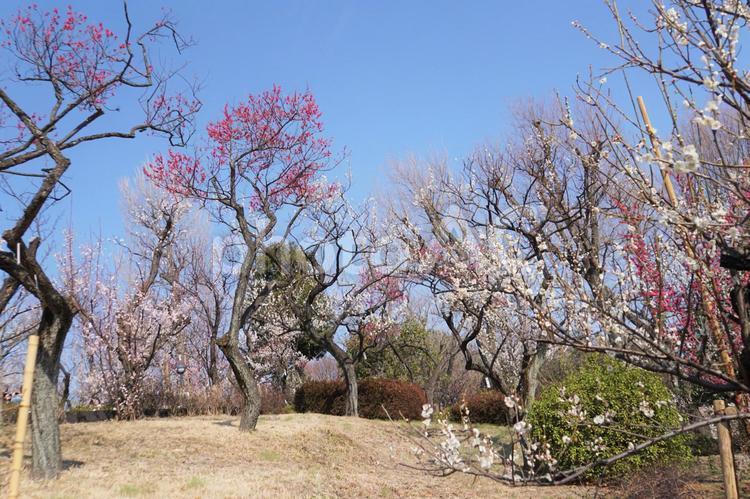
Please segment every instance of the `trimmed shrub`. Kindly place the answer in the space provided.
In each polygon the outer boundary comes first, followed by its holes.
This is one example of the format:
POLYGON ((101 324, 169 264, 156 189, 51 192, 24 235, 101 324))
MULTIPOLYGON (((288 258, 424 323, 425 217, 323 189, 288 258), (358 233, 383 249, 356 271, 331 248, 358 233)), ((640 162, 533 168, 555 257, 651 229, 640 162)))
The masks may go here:
MULTIPOLYGON (((563 383, 546 389, 530 408, 525 421, 531 424, 532 439, 550 445, 551 454, 558 460, 558 469, 563 470, 590 463, 598 458, 614 455, 628 449, 630 444, 639 442, 638 435, 644 438, 656 437, 680 425, 682 418, 672 401, 673 397, 659 376, 603 355, 592 355, 587 358, 579 370, 566 377, 563 383)), ((585 478, 622 476, 648 465, 672 463, 687 460, 691 456, 686 436, 682 435, 651 446, 604 469, 592 469, 585 478)))
MULTIPOLYGON (((359 416, 370 419, 387 418, 383 406, 394 419, 402 417, 416 419, 421 416, 422 405, 426 403, 426 397, 423 390, 417 385, 399 380, 379 378, 367 378, 358 383, 359 416)), ((294 407, 297 412, 313 412, 334 415, 343 415, 345 411, 345 404, 346 388, 343 381, 308 381, 298 388, 295 394, 294 407)))
MULTIPOLYGON (((482 423, 502 425, 508 425, 508 409, 504 401, 504 396, 499 392, 495 390, 483 390, 466 398, 463 402, 469 410, 469 417, 472 422, 478 424, 482 423)), ((451 408, 451 419, 454 421, 461 421, 462 417, 461 408, 461 404, 454 404, 451 408)))
POLYGON ((360 416, 371 419, 384 419, 388 417, 384 408, 393 419, 405 418, 410 419, 416 419, 421 417, 422 407, 427 401, 425 393, 418 385, 401 380, 382 378, 366 378, 358 386, 359 402, 359 412, 360 416))
POLYGON ((345 397, 346 389, 343 381, 307 381, 300 386, 295 392, 294 403, 295 410, 299 413, 310 412, 335 415, 343 415, 345 412, 345 397))

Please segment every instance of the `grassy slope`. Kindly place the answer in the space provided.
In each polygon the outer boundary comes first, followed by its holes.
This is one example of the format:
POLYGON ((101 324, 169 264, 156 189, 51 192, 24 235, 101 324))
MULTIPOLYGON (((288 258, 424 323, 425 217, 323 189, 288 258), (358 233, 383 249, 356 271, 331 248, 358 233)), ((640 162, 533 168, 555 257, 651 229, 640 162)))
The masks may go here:
MULTIPOLYGON (((409 443, 398 435, 393 423, 310 414, 262 416, 256 432, 241 435, 237 429, 237 418, 207 417, 141 420, 134 422, 105 422, 62 426, 64 457, 68 468, 58 481, 38 484, 24 478, 22 489, 24 497, 294 497, 480 497, 576 496, 582 490, 572 488, 514 489, 486 480, 477 480, 458 474, 445 478, 433 477, 400 465, 412 462, 409 443)), ((6 481, 9 452, 0 450, 0 484, 6 481)))

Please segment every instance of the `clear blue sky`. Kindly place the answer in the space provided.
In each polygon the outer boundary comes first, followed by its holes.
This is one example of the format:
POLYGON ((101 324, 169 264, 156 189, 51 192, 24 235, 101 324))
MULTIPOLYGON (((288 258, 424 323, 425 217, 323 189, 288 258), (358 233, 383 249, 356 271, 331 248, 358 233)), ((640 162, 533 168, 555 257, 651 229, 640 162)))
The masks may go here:
MULTIPOLYGON (((353 197, 362 199, 375 189, 387 192, 388 161, 411 154, 424 155, 443 153, 451 158, 464 156, 480 143, 501 138, 508 129, 510 105, 522 98, 550 96, 555 89, 568 94, 577 74, 613 63, 604 53, 569 24, 575 19, 599 32, 611 33, 613 26, 607 10, 600 1, 407 1, 281 1, 131 0, 129 4, 136 26, 144 27, 159 16, 162 6, 172 11, 184 34, 192 36, 198 44, 184 55, 189 64, 184 74, 203 80, 201 122, 215 118, 225 104, 278 83, 286 90, 310 88, 320 104, 328 132, 337 147, 347 147, 354 182, 353 197)), ((66 222, 70 218, 80 238, 101 228, 105 235, 118 235, 121 230, 117 180, 133 174, 150 154, 167 146, 156 140, 134 140, 94 144, 77 151, 68 181, 74 193, 64 204, 66 222)), ((71 2, 75 9, 122 31, 122 4, 116 0, 71 2)), ((4 1, 0 13, 3 17, 23 6, 23 2, 4 1)), ((69 2, 40 1, 41 8, 65 7, 69 2)))

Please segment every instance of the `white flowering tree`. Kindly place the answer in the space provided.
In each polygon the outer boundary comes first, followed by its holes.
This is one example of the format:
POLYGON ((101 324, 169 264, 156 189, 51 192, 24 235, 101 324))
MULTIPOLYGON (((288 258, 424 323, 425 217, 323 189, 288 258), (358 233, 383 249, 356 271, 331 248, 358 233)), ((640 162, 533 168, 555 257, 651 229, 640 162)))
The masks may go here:
POLYGON ((470 157, 456 175, 442 163, 403 166, 401 176, 410 203, 394 209, 394 224, 401 232, 400 239, 409 257, 413 279, 428 289, 438 302, 445 323, 460 345, 468 368, 482 372, 504 395, 520 397, 525 407, 533 398, 538 385, 538 374, 545 355, 547 335, 540 335, 538 308, 555 292, 556 279, 573 280, 594 300, 602 291, 602 261, 608 243, 606 227, 598 210, 604 193, 596 172, 600 146, 583 143, 546 124, 554 113, 531 107, 519 115, 516 125, 518 138, 501 151, 484 148, 470 157))
MULTIPOLYGON (((501 290, 522 302, 512 312, 532 319, 535 341, 572 346, 581 350, 605 352, 649 371, 664 373, 734 400, 739 409, 738 416, 705 416, 653 437, 640 436, 628 450, 609 456, 604 448, 593 462, 574 470, 555 470, 542 478, 551 483, 567 483, 593 467, 610 464, 661 441, 726 418, 748 419, 750 322, 748 312, 747 127, 750 82, 738 56, 750 13, 743 2, 674 1, 667 5, 654 1, 645 18, 620 12, 615 2, 608 2, 620 37, 612 43, 573 23, 622 62, 620 66, 578 83, 574 110, 563 100, 556 115, 531 119, 523 136, 523 149, 507 149, 491 169, 471 169, 452 190, 438 189, 444 205, 468 206, 470 215, 454 220, 461 209, 425 212, 431 227, 436 213, 446 220, 445 240, 464 240, 456 236, 478 212, 507 235, 496 248, 495 280, 503 283, 501 290), (666 131, 659 132, 651 125, 642 99, 618 99, 606 79, 621 76, 633 93, 633 72, 651 75, 663 98, 650 109, 666 131), (480 192, 477 203, 466 192, 480 192), (537 173, 527 167, 539 162, 537 173), (534 182, 519 181, 519 174, 534 182)), ((523 460, 504 461, 512 470, 503 475, 515 480, 514 466, 534 470, 533 462, 553 463, 555 457, 524 437, 529 430, 522 420, 514 430, 524 449, 523 460)), ((440 465, 471 472, 452 429, 443 428, 444 440, 432 455, 445 453, 440 465)), ((609 424, 612 414, 581 415, 574 397, 568 397, 569 416, 591 424, 609 424)), ((655 408, 643 403, 636 409, 646 418, 653 417, 655 408)), ((475 457, 489 452, 485 444, 473 441, 475 457)))
POLYGON ((303 239, 297 241, 309 264, 309 271, 304 278, 310 285, 306 288, 303 300, 295 303, 294 317, 299 321, 297 328, 323 346, 337 362, 343 374, 346 385, 345 415, 358 416, 358 391, 356 367, 369 350, 383 348, 388 344, 388 339, 397 334, 405 296, 400 272, 401 264, 390 251, 390 238, 377 228, 374 212, 367 209, 355 209, 345 198, 343 190, 317 205, 307 214, 310 224, 303 239))
POLYGON ((178 337, 190 323, 193 302, 180 284, 188 261, 183 251, 190 216, 188 204, 170 193, 151 186, 143 177, 138 177, 133 188, 127 181, 122 186, 128 235, 120 244, 122 251, 111 256, 101 241, 94 245, 82 248, 80 261, 76 262, 71 250, 63 262, 64 278, 79 313, 76 318, 83 340, 83 353, 86 359, 85 376, 82 388, 86 399, 114 406, 120 418, 136 418, 142 414, 144 394, 149 382, 155 379, 154 373, 178 343, 178 337))
POLYGON ((235 275, 232 264, 234 248, 230 237, 211 239, 211 227, 207 225, 204 230, 198 232, 190 239, 187 254, 189 261, 184 282, 184 291, 190 295, 194 305, 191 315, 191 320, 185 339, 185 353, 198 367, 201 372, 199 378, 205 382, 205 386, 221 385, 227 366, 220 357, 217 340, 226 326, 231 306, 235 275))
MULTIPOLYGON (((744 3, 676 1, 666 5, 654 1, 649 19, 634 21, 634 17, 621 14, 615 3, 608 4, 622 38, 610 44, 579 26, 584 33, 623 63, 612 71, 626 79, 634 71, 651 74, 664 99, 651 108, 667 128, 661 133, 651 126, 643 100, 632 102, 637 113, 622 105, 606 89, 606 78, 579 83, 578 98, 600 125, 597 130, 584 130, 570 119, 558 124, 586 142, 599 141, 602 147, 601 174, 619 187, 607 193, 608 217, 619 224, 607 272, 607 286, 613 291, 601 302, 579 300, 582 311, 597 326, 585 340, 588 348, 608 351, 649 370, 667 373, 716 392, 730 394, 744 411, 748 409, 750 325, 747 304, 747 169, 747 128, 748 80, 738 57, 741 36, 750 13, 744 3)), ((581 339, 572 341, 571 329, 550 318, 553 333, 581 346, 581 339)), ((573 285, 564 291, 574 301, 578 299, 573 285)))

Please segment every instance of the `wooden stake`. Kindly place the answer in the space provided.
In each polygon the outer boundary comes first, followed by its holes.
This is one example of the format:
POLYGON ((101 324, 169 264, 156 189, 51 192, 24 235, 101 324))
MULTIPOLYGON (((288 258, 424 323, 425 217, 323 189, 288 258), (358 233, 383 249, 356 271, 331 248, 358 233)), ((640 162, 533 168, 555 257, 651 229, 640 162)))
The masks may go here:
POLYGON ((22 391, 22 399, 18 411, 13 457, 11 464, 9 488, 9 499, 17 499, 19 495, 20 476, 23 462, 24 450, 24 444, 29 414, 33 377, 37 353, 39 337, 36 334, 29 336, 27 354, 25 364, 22 391))
MULTIPOLYGON (((724 485, 726 499, 738 499, 738 491, 733 458, 730 429, 728 421, 724 421, 717 424, 719 447, 724 485)), ((722 415, 734 413, 734 408, 727 408, 725 411, 725 404, 723 400, 714 400, 713 404, 715 415, 722 415)))
MULTIPOLYGON (((728 353, 719 321, 715 313, 715 303, 704 283, 702 279, 698 279, 698 285, 701 298, 708 322, 709 329, 719 350, 725 374, 730 378, 735 378, 735 370, 731 358, 728 353)), ((639 95, 637 101, 651 144, 654 156, 657 160, 661 159, 657 141, 643 98, 639 95)), ((678 201, 669 173, 663 169, 661 163, 659 163, 660 169, 665 187, 671 204, 676 208, 678 201)), ((686 252, 691 259, 695 259, 695 253, 686 236, 681 234, 685 240, 685 246, 686 252)))

